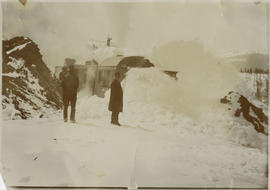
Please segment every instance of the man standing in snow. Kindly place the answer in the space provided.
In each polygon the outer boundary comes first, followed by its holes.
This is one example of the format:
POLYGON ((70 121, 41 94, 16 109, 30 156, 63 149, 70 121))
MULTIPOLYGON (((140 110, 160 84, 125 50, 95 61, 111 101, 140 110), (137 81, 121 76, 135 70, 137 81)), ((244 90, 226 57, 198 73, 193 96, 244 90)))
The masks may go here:
POLYGON ((62 75, 62 83, 61 83, 63 91, 63 95, 64 113, 63 111, 64 122, 67 122, 68 120, 68 109, 69 103, 71 104, 71 108, 70 121, 73 123, 75 123, 75 112, 77 96, 77 92, 79 84, 79 82, 78 77, 76 73, 73 65, 71 65, 67 67, 67 71, 62 75))
POLYGON ((121 126, 118 120, 119 111, 120 112, 122 112, 123 108, 123 93, 122 88, 120 82, 120 73, 118 72, 115 73, 115 78, 111 85, 110 101, 109 104, 109 111, 112 111, 111 119, 111 123, 116 125, 121 126))

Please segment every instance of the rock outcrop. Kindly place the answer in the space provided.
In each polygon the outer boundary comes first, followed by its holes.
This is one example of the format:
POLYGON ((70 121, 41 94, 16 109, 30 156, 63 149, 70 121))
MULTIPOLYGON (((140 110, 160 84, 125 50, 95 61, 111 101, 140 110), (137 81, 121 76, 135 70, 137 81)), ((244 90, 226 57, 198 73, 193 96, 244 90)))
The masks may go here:
POLYGON ((2 45, 3 49, 2 56, 3 54, 2 73, 2 106, 4 114, 12 119, 24 119, 37 116, 42 117, 49 111, 60 109, 62 105, 61 98, 58 86, 58 81, 53 77, 51 72, 42 59, 42 56, 37 44, 28 38, 20 37, 16 37, 9 40, 4 40, 2 45))
POLYGON ((253 125, 254 128, 257 132, 262 133, 265 135, 268 135, 268 119, 267 115, 263 112, 263 109, 259 108, 250 102, 247 98, 240 94, 236 92, 231 91, 225 97, 220 100, 220 102, 229 106, 228 108, 232 113, 235 117, 243 119, 253 125))

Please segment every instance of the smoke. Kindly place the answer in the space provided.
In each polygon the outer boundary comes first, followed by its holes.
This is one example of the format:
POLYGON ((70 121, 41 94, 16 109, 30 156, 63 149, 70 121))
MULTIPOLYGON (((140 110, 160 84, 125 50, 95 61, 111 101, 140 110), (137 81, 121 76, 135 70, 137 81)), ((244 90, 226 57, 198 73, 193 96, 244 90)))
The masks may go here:
POLYGON ((24 7, 17 1, 3 3, 3 36, 5 40, 17 36, 22 36, 29 37, 38 44, 45 62, 52 70, 55 65, 62 65, 66 57, 71 57, 76 59, 76 64, 84 64, 84 62, 91 59, 91 53, 88 48, 89 39, 97 39, 105 42, 108 35, 112 37, 114 41, 121 44, 128 29, 129 11, 130 4, 97 2, 90 3, 84 2, 73 3, 71 2, 62 3, 58 2, 53 3, 45 2, 30 2, 24 7))
POLYGON ((109 3, 105 6, 104 4, 104 8, 106 9, 109 20, 110 26, 110 31, 108 31, 108 33, 112 38, 113 36, 113 42, 117 42, 118 47, 119 46, 123 46, 124 42, 125 44, 126 37, 130 29, 130 12, 133 6, 131 3, 109 3))
POLYGON ((94 70, 94 69, 90 67, 90 68, 88 67, 86 72, 86 76, 85 81, 86 81, 83 88, 82 89, 83 92, 81 93, 88 97, 94 94, 95 83, 96 77, 95 79, 96 75, 96 70, 94 70))
POLYGON ((109 34, 112 38, 113 44, 126 48, 138 51, 142 54, 147 54, 155 46, 175 40, 189 40, 199 38, 203 42, 204 46, 213 52, 218 53, 223 53, 234 50, 239 51, 245 51, 256 50, 261 51, 266 48, 266 8, 264 4, 256 5, 252 3, 226 2, 201 3, 165 2, 134 2, 130 3, 124 2, 75 2, 27 2, 27 6, 22 6, 19 1, 15 0, 1 3, 3 10, 3 35, 4 39, 20 36, 29 37, 38 44, 45 61, 47 65, 51 68, 57 65, 62 65, 66 57, 71 57, 76 59, 78 64, 82 64, 86 61, 91 59, 91 53, 88 48, 88 43, 90 39, 94 39, 105 41, 109 34))

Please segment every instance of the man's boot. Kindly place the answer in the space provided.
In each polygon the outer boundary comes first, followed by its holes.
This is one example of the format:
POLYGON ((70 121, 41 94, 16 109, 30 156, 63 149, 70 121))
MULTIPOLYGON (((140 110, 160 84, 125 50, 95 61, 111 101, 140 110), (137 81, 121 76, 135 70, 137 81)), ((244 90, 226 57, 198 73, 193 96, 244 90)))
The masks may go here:
POLYGON ((115 122, 115 125, 121 126, 121 125, 118 120, 115 122))
POLYGON ((115 124, 119 126, 121 126, 121 124, 119 122, 118 114, 120 113, 117 113, 115 117, 115 124))
POLYGON ((111 124, 115 124, 116 122, 115 114, 116 113, 112 112, 111 119, 111 124))

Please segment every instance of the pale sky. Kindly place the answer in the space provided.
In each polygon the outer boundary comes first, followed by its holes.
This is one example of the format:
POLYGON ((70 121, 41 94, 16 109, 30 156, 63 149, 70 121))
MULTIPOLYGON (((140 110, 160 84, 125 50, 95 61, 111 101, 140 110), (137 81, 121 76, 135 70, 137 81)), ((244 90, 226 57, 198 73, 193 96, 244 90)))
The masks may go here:
POLYGON ((51 68, 57 65, 62 65, 65 57, 71 57, 75 58, 82 63, 90 58, 90 53, 87 44, 90 39, 95 39, 106 40, 108 33, 113 39, 114 43, 124 48, 129 48, 140 51, 151 52, 152 48, 159 46, 172 41, 197 39, 201 41, 204 47, 215 54, 221 54, 233 51, 238 52, 255 51, 265 53, 267 48, 267 26, 267 14, 265 2, 257 5, 251 1, 234 1, 230 0, 222 1, 213 1, 205 2, 186 0, 188 1, 146 2, 134 2, 130 3, 124 2, 61 2, 56 3, 43 1, 44 2, 34 2, 29 0, 25 7, 21 5, 17 0, 12 3, 2 3, 3 25, 3 39, 9 39, 16 36, 25 36, 30 38, 38 44, 45 61, 51 68))

